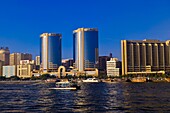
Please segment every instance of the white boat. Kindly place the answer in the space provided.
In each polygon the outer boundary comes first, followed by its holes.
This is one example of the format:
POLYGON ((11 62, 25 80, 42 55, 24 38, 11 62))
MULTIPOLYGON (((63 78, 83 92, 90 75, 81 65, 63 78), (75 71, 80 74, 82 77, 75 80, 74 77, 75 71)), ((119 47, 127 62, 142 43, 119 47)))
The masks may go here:
POLYGON ((80 86, 73 82, 66 81, 62 82, 64 81, 60 82, 56 82, 56 87, 54 88, 49 88, 52 89, 65 90, 76 90, 80 89, 80 86))
POLYGON ((85 80, 81 80, 84 82, 99 82, 99 80, 95 78, 89 78, 85 80))

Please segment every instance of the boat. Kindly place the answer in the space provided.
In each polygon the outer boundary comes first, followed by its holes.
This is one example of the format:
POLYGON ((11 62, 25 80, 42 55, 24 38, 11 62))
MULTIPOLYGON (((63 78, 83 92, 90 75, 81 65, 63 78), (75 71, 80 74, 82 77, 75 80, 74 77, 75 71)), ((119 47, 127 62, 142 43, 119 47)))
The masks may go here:
POLYGON ((138 83, 146 82, 146 78, 144 77, 133 77, 135 78, 131 78, 131 82, 138 83))
POLYGON ((153 82, 153 80, 151 78, 147 77, 146 80, 146 82, 153 82))
POLYGON ((49 79, 45 80, 45 83, 55 83, 56 81, 56 79, 49 79))
POLYGON ((85 80, 81 80, 84 82, 99 82, 99 80, 95 78, 88 78, 85 80))
POLYGON ((65 90, 79 90, 80 88, 80 87, 77 83, 73 82, 65 81, 58 81, 60 82, 56 82, 56 87, 54 88, 49 88, 52 89, 65 90))

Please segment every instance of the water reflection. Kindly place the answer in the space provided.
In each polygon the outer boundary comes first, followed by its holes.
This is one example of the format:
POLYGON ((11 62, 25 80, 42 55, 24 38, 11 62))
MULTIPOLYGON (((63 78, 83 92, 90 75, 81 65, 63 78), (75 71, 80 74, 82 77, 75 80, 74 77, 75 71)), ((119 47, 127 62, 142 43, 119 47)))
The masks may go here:
POLYGON ((144 112, 165 112, 170 110, 170 97, 169 99, 170 93, 170 85, 167 83, 140 83, 136 84, 132 83, 115 83, 111 84, 105 83, 91 83, 93 84, 83 83, 81 86, 81 90, 75 91, 49 90, 48 87, 54 87, 54 84, 36 83, 18 83, 20 84, 4 83, 6 84, 0 82, 0 111, 3 112, 137 112, 135 111, 144 112))

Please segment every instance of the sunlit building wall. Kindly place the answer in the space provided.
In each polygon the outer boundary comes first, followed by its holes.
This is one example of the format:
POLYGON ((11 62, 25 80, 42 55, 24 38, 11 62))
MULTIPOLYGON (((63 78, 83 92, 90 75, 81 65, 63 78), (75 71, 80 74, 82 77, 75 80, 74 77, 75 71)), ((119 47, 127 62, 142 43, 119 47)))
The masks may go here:
POLYGON ((32 58, 32 54, 26 53, 14 53, 10 54, 10 65, 15 65, 15 66, 20 64, 20 60, 30 60, 31 62, 32 58))
POLYGON ((12 76, 16 76, 17 72, 16 74, 16 66, 14 65, 12 66, 3 66, 3 77, 4 75, 7 79, 8 78, 12 76))
POLYGON ((40 65, 40 56, 36 56, 36 65, 40 65))
POLYGON ((20 60, 20 64, 18 65, 17 66, 17 76, 21 78, 28 78, 32 77, 32 72, 34 68, 34 61, 24 60, 20 60))
POLYGON ((3 48, 5 47, 1 47, 0 50, 0 60, 4 62, 4 65, 9 65, 9 60, 10 52, 8 47, 3 48))
POLYGON ((92 68, 96 68, 96 64, 98 63, 98 30, 94 28, 80 28, 78 29, 73 31, 73 57, 75 69, 76 67, 78 71, 84 71, 85 69, 92 68))
POLYGON ((121 41, 122 51, 122 74, 124 75, 129 74, 148 73, 157 73, 160 71, 164 72, 165 71, 170 71, 170 41, 166 41, 152 40, 123 40, 121 41))
POLYGON ((111 58, 109 62, 108 60, 106 64, 107 64, 107 76, 110 77, 120 76, 121 74, 121 62, 117 60, 119 59, 116 58, 111 58))
POLYGON ((56 70, 61 64, 61 57, 62 59, 61 50, 61 34, 51 33, 44 33, 40 36, 41 38, 41 46, 40 55, 41 67, 43 70, 43 72, 52 71, 56 70))

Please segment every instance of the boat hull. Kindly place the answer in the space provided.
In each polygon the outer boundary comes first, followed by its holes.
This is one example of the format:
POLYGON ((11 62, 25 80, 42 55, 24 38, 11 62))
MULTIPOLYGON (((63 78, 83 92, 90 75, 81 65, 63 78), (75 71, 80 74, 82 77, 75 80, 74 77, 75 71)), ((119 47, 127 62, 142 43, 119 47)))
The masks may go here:
POLYGON ((71 87, 69 88, 49 88, 49 89, 62 90, 77 90, 77 88, 75 87, 71 87))

